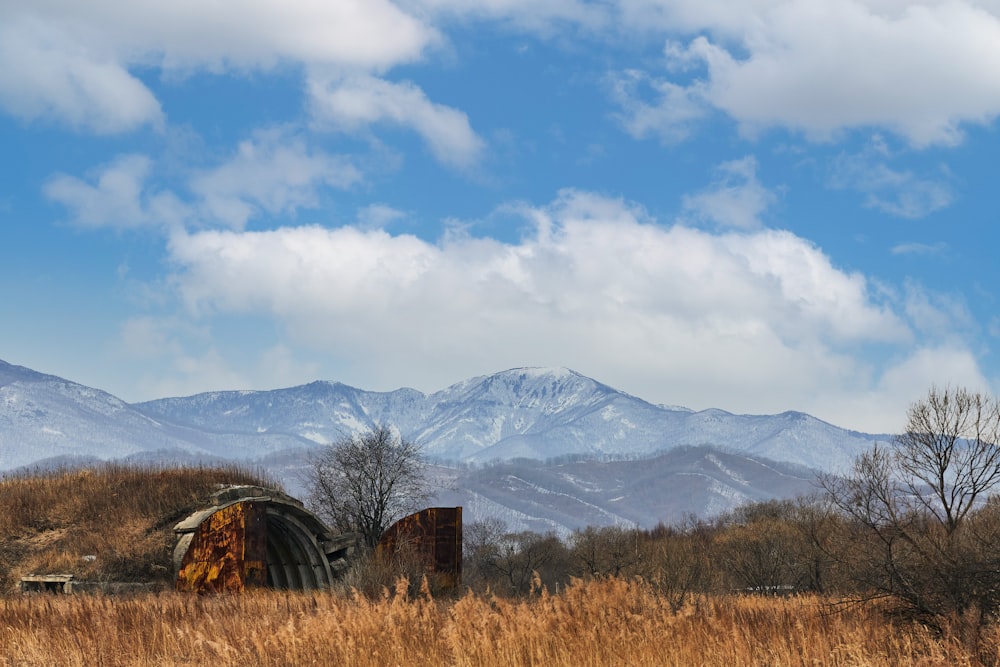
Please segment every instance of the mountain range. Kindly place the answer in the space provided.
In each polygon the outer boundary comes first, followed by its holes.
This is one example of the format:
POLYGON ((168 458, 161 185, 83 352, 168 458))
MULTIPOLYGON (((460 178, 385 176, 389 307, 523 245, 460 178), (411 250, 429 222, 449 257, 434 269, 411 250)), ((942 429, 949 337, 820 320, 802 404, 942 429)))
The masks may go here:
POLYGON ((438 503, 466 506, 466 521, 498 515, 514 527, 563 532, 587 525, 626 524, 648 526, 680 519, 685 514, 712 515, 747 500, 789 496, 810 491, 817 471, 843 472, 856 455, 887 436, 850 432, 797 411, 773 415, 736 415, 717 409, 698 411, 655 405, 564 368, 520 368, 466 380, 429 395, 409 388, 379 393, 325 381, 270 391, 222 391, 129 404, 103 391, 0 361, 0 470, 110 460, 189 462, 236 461, 261 467, 278 477, 291 492, 301 491, 309 452, 381 422, 421 446, 439 487, 438 503))

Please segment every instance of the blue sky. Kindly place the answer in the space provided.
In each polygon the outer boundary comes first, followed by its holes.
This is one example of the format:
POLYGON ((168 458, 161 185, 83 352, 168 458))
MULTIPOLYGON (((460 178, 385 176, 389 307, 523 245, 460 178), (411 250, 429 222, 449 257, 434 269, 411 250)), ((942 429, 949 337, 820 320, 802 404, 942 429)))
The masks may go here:
POLYGON ((0 3, 0 255, 0 358, 110 391, 129 402, 220 389, 278 388, 325 378, 376 391, 408 386, 430 392, 469 377, 525 365, 565 366, 653 402, 754 413, 802 410, 842 426, 877 432, 898 430, 908 405, 937 383, 1000 391, 996 172, 1000 102, 1000 3, 993 0, 719 0, 262 0, 220 1, 9 0, 0 3))

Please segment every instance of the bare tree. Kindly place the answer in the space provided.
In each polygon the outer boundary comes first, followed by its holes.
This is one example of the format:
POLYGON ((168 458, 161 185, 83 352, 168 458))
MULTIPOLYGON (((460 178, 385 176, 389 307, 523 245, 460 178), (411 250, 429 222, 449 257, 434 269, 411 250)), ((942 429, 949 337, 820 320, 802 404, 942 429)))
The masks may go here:
POLYGON ((909 409, 906 431, 894 439, 897 469, 907 491, 951 533, 955 530, 986 493, 1000 481, 1000 404, 996 399, 964 389, 940 390, 932 387, 926 399, 913 404, 909 409))
POLYGON ((607 576, 617 577, 630 572, 642 562, 646 555, 639 547, 639 531, 635 529, 627 529, 620 526, 608 526, 599 528, 591 527, 575 531, 571 537, 572 555, 583 574, 594 577, 607 576))
POLYGON ((385 530, 396 520, 420 508, 430 496, 417 445, 398 436, 387 426, 375 425, 370 431, 340 440, 325 447, 312 457, 308 481, 311 503, 320 515, 342 532, 357 532, 366 546, 374 548, 385 530))
POLYGON ((463 582, 474 588, 484 589, 496 578, 497 574, 494 562, 499 556, 499 546, 505 535, 510 532, 508 524, 501 519, 494 517, 488 518, 470 523, 463 528, 463 582))
POLYGON ((712 547, 715 536, 715 527, 693 517, 684 526, 668 527, 661 524, 646 534, 646 541, 642 548, 647 554, 642 564, 642 576, 653 585, 668 603, 673 612, 678 613, 691 597, 712 588, 713 568, 721 559, 715 558, 712 547))
POLYGON ((842 478, 828 477, 822 481, 830 499, 853 524, 853 544, 842 551, 849 558, 856 585, 870 595, 894 599, 904 612, 939 626, 949 618, 960 617, 978 626, 996 617, 1000 609, 1000 576, 993 505, 986 503, 988 495, 1000 482, 1000 404, 995 398, 963 389, 931 389, 924 399, 913 404, 908 411, 905 430, 886 446, 878 446, 858 457, 850 474, 842 478))
POLYGON ((530 593, 536 585, 555 586, 566 581, 571 566, 567 549, 554 533, 542 535, 531 531, 512 533, 504 521, 493 518, 471 524, 465 532, 465 556, 468 567, 467 572, 474 575, 475 584, 495 586, 508 594, 518 595, 530 593))

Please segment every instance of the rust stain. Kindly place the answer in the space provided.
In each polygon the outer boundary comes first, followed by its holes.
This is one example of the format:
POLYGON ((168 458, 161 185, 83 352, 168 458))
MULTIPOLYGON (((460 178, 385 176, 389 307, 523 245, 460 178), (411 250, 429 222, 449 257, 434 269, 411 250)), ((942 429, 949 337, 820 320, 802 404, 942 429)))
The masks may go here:
POLYGON ((263 505, 252 501, 242 501, 218 510, 199 525, 181 564, 176 583, 176 590, 203 593, 229 591, 240 591, 249 586, 266 586, 266 511, 263 505))
POLYGON ((432 585, 439 590, 455 588, 461 584, 462 562, 462 507, 436 507, 426 509, 401 519, 387 529, 377 547, 377 552, 384 555, 392 555, 404 548, 412 549, 422 559, 425 570, 432 581, 432 585))

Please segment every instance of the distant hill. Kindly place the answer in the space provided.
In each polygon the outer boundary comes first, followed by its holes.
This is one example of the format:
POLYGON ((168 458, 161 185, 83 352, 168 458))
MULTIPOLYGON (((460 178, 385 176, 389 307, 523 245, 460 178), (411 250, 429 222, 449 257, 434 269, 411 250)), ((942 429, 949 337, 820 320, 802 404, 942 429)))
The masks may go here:
POLYGON ((443 505, 462 505, 475 516, 493 516, 503 519, 514 529, 563 532, 592 525, 610 525, 651 527, 660 522, 667 524, 678 523, 691 516, 705 517, 717 515, 747 502, 793 497, 817 491, 815 470, 703 446, 677 448, 649 459, 625 461, 582 461, 541 464, 528 460, 517 460, 456 472, 450 489, 439 495, 443 505))

